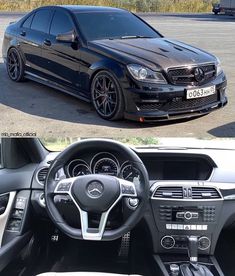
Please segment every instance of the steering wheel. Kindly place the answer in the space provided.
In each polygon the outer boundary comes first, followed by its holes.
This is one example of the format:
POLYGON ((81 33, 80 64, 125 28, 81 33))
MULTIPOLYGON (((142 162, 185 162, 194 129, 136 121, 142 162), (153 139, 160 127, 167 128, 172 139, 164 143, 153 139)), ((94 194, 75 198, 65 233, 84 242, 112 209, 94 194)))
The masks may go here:
POLYGON ((68 147, 57 156, 51 165, 45 183, 45 196, 46 208, 50 217, 56 226, 63 232, 69 236, 76 239, 93 240, 113 240, 119 238, 132 229, 140 220, 143 216, 146 208, 149 196, 149 183, 148 174, 144 165, 135 152, 130 148, 116 141, 101 139, 88 139, 73 144, 68 147), (141 177, 141 181, 131 182, 123 179, 108 175, 94 174, 61 179, 57 180, 55 176, 59 169, 63 168, 68 161, 76 155, 98 149, 100 148, 107 150, 115 151, 123 156, 130 162, 131 162, 140 173, 141 177), (68 195, 76 206, 80 214, 81 225, 81 229, 74 228, 65 221, 55 205, 54 198, 55 195, 68 195), (115 229, 106 229, 106 225, 108 217, 111 211, 122 198, 136 199, 136 205, 121 226, 115 229), (96 228, 89 228, 89 214, 92 213, 100 214, 99 226, 96 228))

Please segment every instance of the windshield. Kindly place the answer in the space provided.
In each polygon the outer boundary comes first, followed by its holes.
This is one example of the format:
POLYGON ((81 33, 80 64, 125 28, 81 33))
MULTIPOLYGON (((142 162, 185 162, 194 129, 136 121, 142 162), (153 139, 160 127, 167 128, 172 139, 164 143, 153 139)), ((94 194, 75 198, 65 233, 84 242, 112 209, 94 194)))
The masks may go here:
POLYGON ((132 14, 128 12, 94 12, 92 13, 75 13, 81 31, 85 37, 88 41, 104 39, 110 39, 130 37, 144 37, 157 38, 161 36, 146 24, 137 17, 132 14))
MULTIPOLYGON (((226 149, 230 149, 235 150, 235 138, 214 139, 210 139, 204 140, 206 139, 188 138, 168 138, 146 137, 145 138, 139 137, 134 137, 132 138, 113 138, 113 139, 121 142, 130 146, 138 148, 148 148, 153 147, 163 149, 184 149, 188 148, 215 149, 219 149, 221 150, 226 149)), ((71 144, 79 141, 85 138, 46 138, 40 140, 46 148, 51 151, 61 151, 71 144)))

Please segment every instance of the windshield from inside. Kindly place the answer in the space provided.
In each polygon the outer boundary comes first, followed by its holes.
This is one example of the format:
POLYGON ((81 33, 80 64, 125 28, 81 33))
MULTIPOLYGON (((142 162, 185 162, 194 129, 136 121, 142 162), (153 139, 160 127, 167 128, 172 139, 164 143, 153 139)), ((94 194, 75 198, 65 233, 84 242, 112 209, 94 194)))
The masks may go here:
MULTIPOLYGON (((113 140, 119 141, 130 146, 140 148, 147 148, 170 149, 168 150, 177 149, 197 148, 201 149, 216 149, 220 150, 227 149, 235 150, 235 138, 211 139, 184 138, 167 138, 161 137, 163 138, 157 137, 134 137, 132 138, 113 138, 113 140)), ((50 151, 61 151, 71 144, 85 139, 86 138, 45 138, 41 140, 42 144, 50 151)))
POLYGON ((160 36, 159 34, 133 14, 128 12, 94 12, 90 13, 75 13, 81 31, 85 37, 88 41, 106 39, 112 39, 119 38, 123 39, 128 38, 136 38, 140 37, 153 38, 159 38, 160 36))

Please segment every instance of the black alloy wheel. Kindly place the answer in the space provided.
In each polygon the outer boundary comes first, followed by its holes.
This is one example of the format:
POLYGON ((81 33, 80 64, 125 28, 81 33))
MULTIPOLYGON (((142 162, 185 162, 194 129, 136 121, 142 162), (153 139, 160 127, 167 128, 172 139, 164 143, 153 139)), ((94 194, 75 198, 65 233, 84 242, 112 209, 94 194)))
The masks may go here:
POLYGON ((16 48, 11 48, 8 52, 6 65, 8 74, 11 80, 18 82, 23 80, 24 72, 24 65, 21 57, 19 53, 16 48))
POLYGON ((105 71, 101 71, 94 77, 91 88, 92 100, 94 106, 97 112, 102 118, 110 120, 117 120, 123 118, 124 104, 122 92, 120 86, 117 81, 110 73, 105 71))

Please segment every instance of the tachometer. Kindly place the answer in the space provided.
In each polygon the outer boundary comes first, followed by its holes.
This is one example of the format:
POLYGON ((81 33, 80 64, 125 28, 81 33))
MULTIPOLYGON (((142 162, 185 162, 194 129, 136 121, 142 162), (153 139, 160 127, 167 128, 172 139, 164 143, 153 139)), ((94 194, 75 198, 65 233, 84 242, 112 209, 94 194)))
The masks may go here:
POLYGON ((135 178, 140 179, 140 174, 139 170, 132 165, 131 164, 127 164, 122 168, 121 173, 121 177, 126 180, 133 182, 135 178))
POLYGON ((85 164, 80 164, 76 165, 73 169, 72 174, 73 177, 85 175, 91 174, 89 167, 85 164))
POLYGON ((118 172, 118 164, 113 160, 109 158, 102 158, 96 162, 94 166, 94 170, 93 170, 95 174, 103 174, 108 175, 117 176, 118 172))
POLYGON ((67 167, 67 173, 69 177, 74 177, 84 175, 91 174, 91 171, 89 165, 84 160, 80 159, 75 159, 70 162, 67 167))

